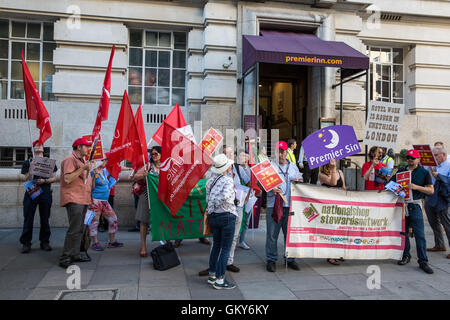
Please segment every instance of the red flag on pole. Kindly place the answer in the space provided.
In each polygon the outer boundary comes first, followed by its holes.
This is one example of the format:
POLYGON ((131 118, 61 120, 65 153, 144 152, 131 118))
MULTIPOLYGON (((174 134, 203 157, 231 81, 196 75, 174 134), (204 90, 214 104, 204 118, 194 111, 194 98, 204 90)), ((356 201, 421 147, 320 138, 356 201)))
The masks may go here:
POLYGON ((49 115, 42 101, 28 68, 23 56, 23 51, 22 54, 22 60, 23 78, 25 97, 28 119, 36 120, 36 127, 40 129, 40 132, 38 142, 39 145, 43 145, 44 142, 52 136, 51 126, 49 120, 49 115))
POLYGON ((162 140, 164 124, 170 124, 172 127, 177 128, 181 128, 186 126, 187 125, 185 120, 178 103, 177 103, 167 117, 160 126, 155 133, 152 138, 156 143, 162 146, 162 140))
POLYGON ((189 194, 193 188, 204 175, 212 163, 211 157, 206 153, 202 151, 200 147, 169 123, 165 123, 163 131, 162 148, 158 190, 158 197, 169 209, 173 216, 176 214, 186 200, 189 194))
POLYGON ((117 180, 120 171, 118 168, 117 164, 124 160, 132 162, 134 157, 138 156, 142 157, 142 150, 130 102, 126 90, 125 91, 123 97, 122 104, 115 130, 108 160, 107 169, 111 176, 117 180))
POLYGON ((93 130, 92 135, 93 141, 97 137, 101 129, 101 122, 108 119, 109 105, 110 99, 111 77, 112 60, 113 60, 115 49, 115 45, 113 45, 110 55, 109 61, 104 80, 100 102, 96 120, 93 130))
POLYGON ((143 121, 141 105, 139 105, 139 106, 134 117, 141 147, 141 153, 140 155, 136 154, 134 156, 133 165, 133 169, 136 171, 140 168, 144 166, 149 161, 148 156, 147 149, 147 145, 144 127, 144 123, 143 121), (145 163, 142 162, 145 161, 145 163))
MULTIPOLYGON (((261 191, 257 184, 258 182, 256 177, 250 169, 251 173, 251 187, 255 192, 256 195, 258 195, 261 191)), ((248 145, 249 155, 249 159, 248 163, 250 168, 254 166, 255 165, 255 161, 254 160, 251 145, 250 138, 249 136, 248 145)))

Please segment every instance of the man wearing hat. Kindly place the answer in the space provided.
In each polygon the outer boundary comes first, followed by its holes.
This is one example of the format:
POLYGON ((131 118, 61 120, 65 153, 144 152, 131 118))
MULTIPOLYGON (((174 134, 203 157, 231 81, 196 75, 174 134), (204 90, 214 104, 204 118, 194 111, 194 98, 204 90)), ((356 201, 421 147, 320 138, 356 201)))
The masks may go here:
MULTIPOLYGON (((295 163, 291 163, 287 160, 288 146, 285 141, 279 141, 276 145, 276 149, 277 161, 271 161, 272 165, 285 182, 267 193, 267 207, 266 220, 267 224, 266 243, 266 247, 267 271, 272 272, 276 272, 276 262, 278 258, 277 244, 280 231, 282 228, 285 242, 286 244, 287 228, 291 198, 290 185, 291 181, 301 181, 301 175, 295 163), (287 201, 287 203, 283 203, 283 214, 279 223, 276 223, 272 215, 274 208, 276 193, 282 194, 287 201)), ((287 258, 287 264, 291 269, 298 270, 300 269, 294 258, 287 258)))
MULTIPOLYGON (((405 230, 413 229, 417 250, 418 262, 421 269, 428 274, 432 274, 433 270, 428 265, 428 259, 426 253, 426 244, 422 206, 422 201, 426 195, 430 195, 434 193, 434 190, 430 173, 419 164, 420 159, 420 155, 418 151, 414 149, 410 149, 407 153, 406 159, 408 164, 406 168, 400 168, 398 172, 411 171, 411 184, 408 186, 412 195, 412 200, 406 200, 406 215, 405 230)), ((410 241, 407 235, 405 237, 405 246, 402 260, 398 261, 398 265, 404 265, 410 262, 411 257, 410 252, 410 241)))
POLYGON ((60 205, 66 208, 68 216, 69 226, 67 231, 63 250, 59 264, 61 267, 66 268, 75 262, 85 262, 90 261, 88 254, 80 255, 80 249, 85 229, 84 226, 84 220, 88 205, 92 203, 91 189, 92 185, 91 178, 89 174, 92 167, 92 162, 87 162, 84 158, 88 153, 88 147, 92 144, 83 138, 79 138, 72 144, 73 152, 63 160, 61 164, 60 187, 60 205))

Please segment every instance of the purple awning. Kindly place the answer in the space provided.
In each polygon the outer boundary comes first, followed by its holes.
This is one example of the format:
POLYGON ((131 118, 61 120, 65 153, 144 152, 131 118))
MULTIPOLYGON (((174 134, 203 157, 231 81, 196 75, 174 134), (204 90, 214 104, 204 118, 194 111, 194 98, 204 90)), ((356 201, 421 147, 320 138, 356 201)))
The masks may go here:
POLYGON ((308 34, 289 32, 265 31, 261 31, 262 36, 243 35, 243 74, 257 62, 314 66, 331 67, 336 67, 345 69, 345 76, 349 76, 356 73, 369 68, 369 58, 363 54, 342 42, 332 41, 325 41, 320 39, 314 35, 308 34))

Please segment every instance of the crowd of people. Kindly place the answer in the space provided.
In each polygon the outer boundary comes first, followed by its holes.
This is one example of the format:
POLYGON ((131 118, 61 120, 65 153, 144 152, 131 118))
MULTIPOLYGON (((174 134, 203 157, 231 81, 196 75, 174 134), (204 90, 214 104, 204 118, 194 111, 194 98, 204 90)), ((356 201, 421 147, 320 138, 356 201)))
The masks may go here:
MULTIPOLYGON (((91 260, 87 252, 89 247, 97 251, 104 250, 98 238, 97 232, 108 229, 109 239, 106 248, 116 248, 125 245, 116 239, 118 220, 114 208, 114 187, 117 182, 106 169, 109 154, 99 165, 85 160, 91 143, 81 137, 72 144, 73 150, 61 163, 60 184, 60 205, 66 208, 69 223, 59 264, 63 269, 76 262, 85 262, 91 260), (92 222, 86 226, 85 217, 92 214, 92 222)), ((242 185, 251 188, 251 173, 249 165, 249 150, 239 149, 237 153, 231 147, 224 145, 221 153, 214 157, 212 166, 205 176, 208 180, 206 186, 207 215, 212 234, 211 241, 206 238, 199 238, 200 243, 211 245, 208 268, 199 272, 199 276, 208 276, 208 281, 215 289, 232 289, 236 285, 224 279, 226 271, 240 272, 234 261, 236 247, 246 250, 251 249, 246 240, 251 214, 236 204, 235 186, 242 185)), ((437 167, 424 167, 420 165, 420 153, 412 148, 406 155, 407 166, 396 168, 397 172, 410 171, 412 199, 406 201, 406 231, 412 230, 416 243, 419 267, 427 273, 434 273, 428 264, 427 252, 446 251, 442 228, 443 227, 450 245, 450 214, 448 209, 450 168, 450 160, 442 142, 436 142, 432 151, 437 162, 437 167), (427 249, 424 228, 423 207, 434 234, 435 246, 427 249)), ((292 182, 316 184, 331 188, 347 188, 343 171, 339 170, 337 162, 333 159, 328 164, 311 170, 302 146, 296 159, 297 143, 295 139, 277 142, 271 165, 283 179, 282 184, 268 192, 263 191, 258 196, 258 204, 266 208, 266 268, 268 272, 275 272, 278 255, 277 243, 281 229, 286 242, 292 182), (277 220, 273 215, 274 209, 282 212, 277 220)), ((41 188, 43 192, 33 200, 26 191, 23 202, 24 226, 20 239, 23 253, 30 253, 35 210, 39 207, 41 225, 39 238, 41 250, 51 251, 49 218, 52 201, 51 184, 56 181, 56 165, 52 177, 46 179, 29 174, 33 159, 23 162, 22 174, 41 188)), ((159 175, 161 159, 161 147, 155 146, 150 150, 148 163, 132 175, 137 224, 131 231, 139 231, 141 241, 139 255, 144 258, 148 256, 147 247, 151 210, 149 205, 146 178, 148 173, 159 175)), ((395 168, 395 155, 392 149, 373 147, 368 152, 369 160, 361 167, 361 175, 365 182, 365 190, 383 190, 388 178, 379 174, 384 166, 391 170, 395 168)), ((404 265, 411 261, 410 242, 407 231, 403 257, 397 264, 404 265)), ((255 163, 269 160, 267 150, 264 146, 256 156, 255 163)), ((294 258, 285 258, 286 265, 293 270, 301 270, 294 258)), ((43 146, 33 144, 34 157, 43 157, 43 146)), ((331 257, 327 260, 330 264, 338 265, 345 260, 341 257, 331 257)), ((176 239, 174 245, 179 248, 183 239, 176 239)), ((388 177, 395 181, 395 173, 388 177)))

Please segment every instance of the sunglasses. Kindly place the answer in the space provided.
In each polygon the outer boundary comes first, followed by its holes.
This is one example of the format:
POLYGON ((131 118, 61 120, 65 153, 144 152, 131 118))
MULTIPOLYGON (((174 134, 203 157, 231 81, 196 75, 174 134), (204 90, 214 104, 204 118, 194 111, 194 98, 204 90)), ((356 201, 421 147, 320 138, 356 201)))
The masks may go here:
POLYGON ((151 156, 155 156, 159 155, 159 153, 151 153, 151 156))
POLYGON ((415 160, 416 158, 409 156, 407 156, 406 159, 409 160, 415 160))

